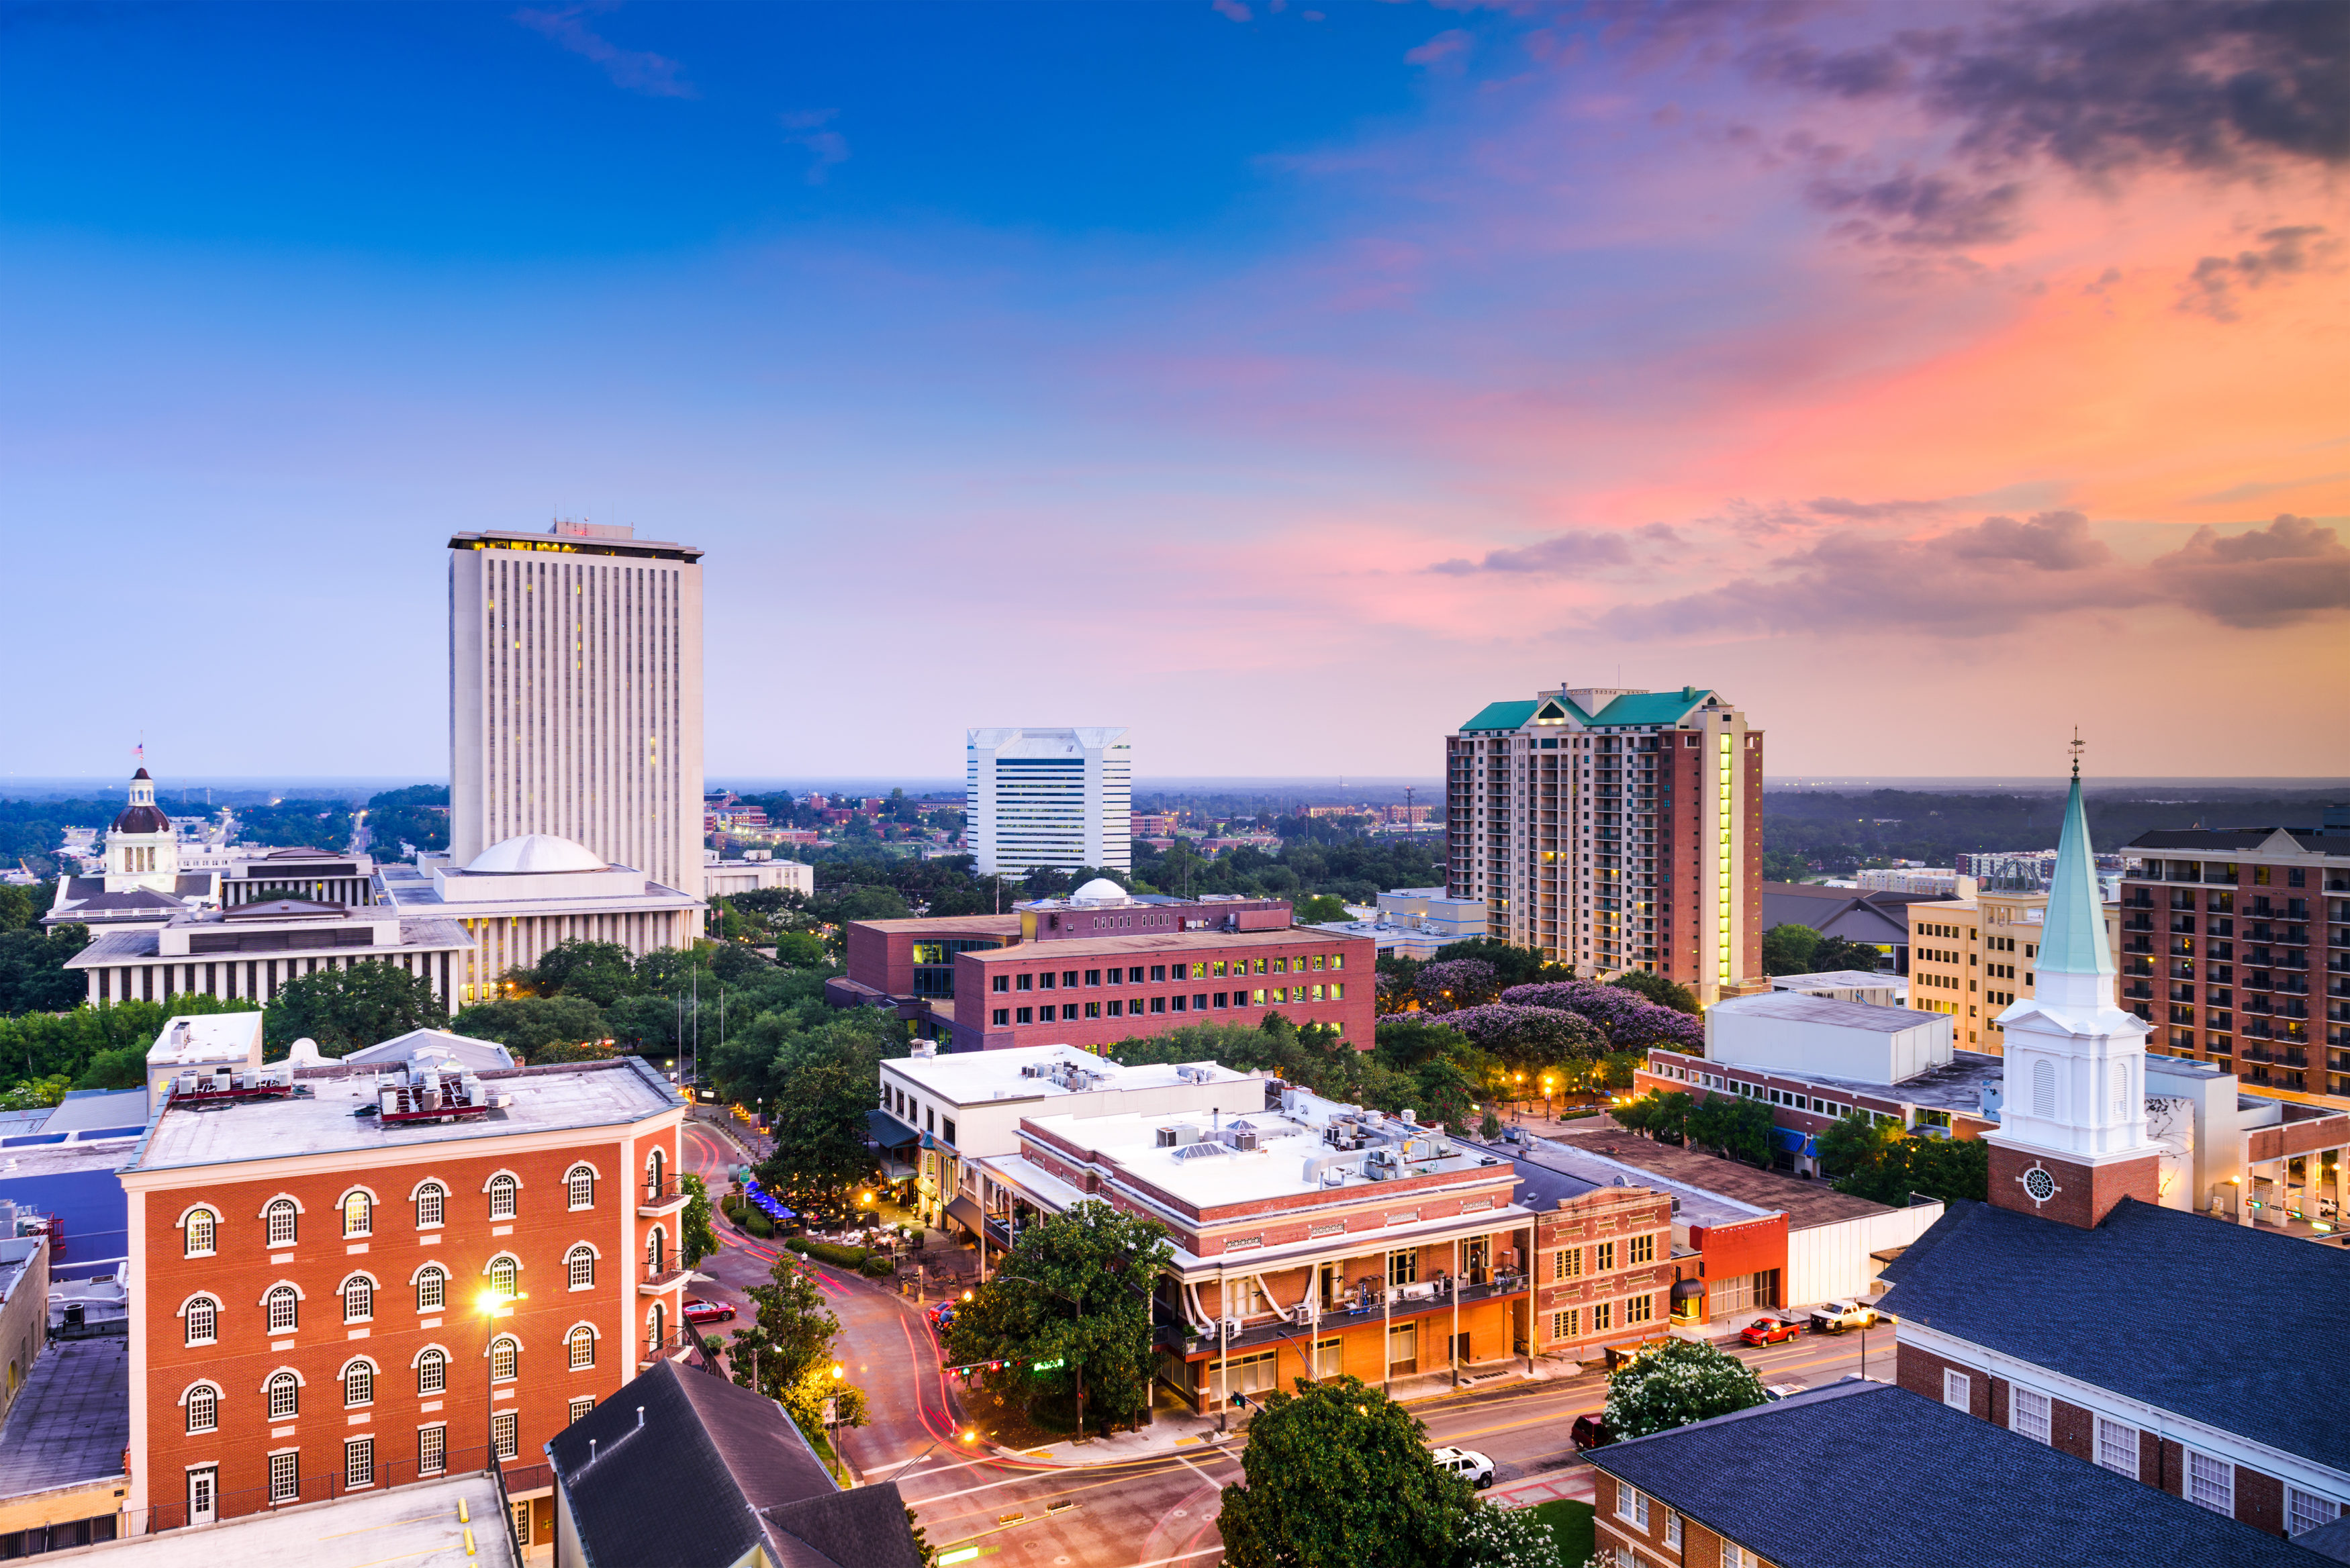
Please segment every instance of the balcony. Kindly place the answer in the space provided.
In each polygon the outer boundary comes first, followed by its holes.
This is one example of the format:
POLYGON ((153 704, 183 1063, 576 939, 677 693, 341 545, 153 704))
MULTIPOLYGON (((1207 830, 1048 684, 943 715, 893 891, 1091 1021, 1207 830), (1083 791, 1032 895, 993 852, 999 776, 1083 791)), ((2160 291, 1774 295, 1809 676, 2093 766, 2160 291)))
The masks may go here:
POLYGON ((1275 1319, 1245 1323, 1240 1334, 1222 1339, 1211 1324, 1205 1335, 1163 1303, 1154 1303, 1154 1340, 1159 1346, 1180 1354, 1253 1348, 1286 1339, 1296 1345, 1314 1335, 1451 1309, 1455 1305, 1525 1293, 1529 1282, 1522 1272, 1499 1272, 1483 1281, 1457 1282, 1449 1275, 1422 1284, 1397 1287, 1384 1294, 1374 1288, 1345 1297, 1340 1305, 1324 1308, 1315 1315, 1295 1323, 1275 1319))
POLYGON ((639 1218, 661 1218, 682 1211, 692 1197, 676 1179, 657 1183, 649 1181, 639 1184, 637 1189, 637 1213, 639 1218))
POLYGON ((640 1296, 658 1295, 675 1288, 684 1281, 689 1271, 681 1266, 657 1266, 649 1262, 641 1270, 637 1287, 640 1296))

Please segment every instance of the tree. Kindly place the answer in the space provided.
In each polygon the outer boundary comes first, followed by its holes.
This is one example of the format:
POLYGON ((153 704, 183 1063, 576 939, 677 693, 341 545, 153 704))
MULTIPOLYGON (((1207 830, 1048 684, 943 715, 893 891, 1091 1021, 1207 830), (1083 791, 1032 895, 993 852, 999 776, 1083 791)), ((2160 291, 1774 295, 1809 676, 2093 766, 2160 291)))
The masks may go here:
POLYGON ((1695 1106, 1692 1096, 1681 1091, 1655 1091, 1612 1110, 1614 1119, 1628 1130, 1646 1133, 1659 1141, 1677 1144, 1685 1142, 1695 1106))
POLYGON ((566 995, 554 997, 521 996, 475 1004, 460 1012, 452 1026, 456 1033, 502 1043, 526 1063, 537 1061, 551 1045, 572 1046, 605 1039, 608 1026, 597 1005, 583 996, 566 995))
POLYGON ((1495 970, 1501 988, 1572 977, 1572 969, 1551 962, 1539 950, 1515 946, 1497 939, 1488 937, 1470 939, 1440 948, 1434 958, 1439 962, 1468 959, 1488 963, 1495 970))
POLYGON ((1561 1549, 1550 1526, 1538 1519, 1533 1508, 1509 1509, 1479 1502, 1465 1516, 1456 1540, 1454 1568, 1559 1568, 1561 1549))
POLYGON ((1763 1404, 1766 1395, 1754 1371, 1739 1359, 1703 1342, 1668 1338, 1612 1374, 1603 1419, 1616 1440, 1637 1438, 1763 1404))
POLYGON ((834 1374, 833 1343, 840 1331, 840 1323, 826 1304, 822 1290, 812 1272, 789 1251, 778 1252, 767 1283, 746 1290, 755 1308, 752 1324, 733 1333, 726 1350, 733 1382, 779 1401, 805 1433, 818 1437, 824 1430, 823 1406, 827 1397, 836 1401, 835 1425, 855 1427, 864 1424, 867 1405, 862 1391, 834 1374))
POLYGON ((1813 955, 1821 940, 1821 934, 1815 929, 1790 921, 1765 929, 1762 939, 1762 960, 1766 975, 1776 975, 1816 972, 1813 964, 1813 955))
POLYGON ((1294 907, 1293 919, 1299 924, 1317 924, 1347 920, 1351 918, 1343 900, 1333 895, 1308 895, 1298 900, 1294 907))
POLYGON ((67 961, 87 947, 90 939, 86 926, 66 923, 45 932, 35 927, 0 931, 0 1014, 65 1011, 83 1002, 88 991, 85 976, 64 968, 67 961))
POLYGON ((1885 955, 1869 944, 1835 937, 1823 937, 1813 950, 1809 961, 1818 973, 1845 971, 1874 972, 1881 969, 1886 961, 1885 955))
POLYGON ((1908 1207, 1912 1193, 1944 1201, 1988 1198, 1988 1147, 1980 1141, 1910 1136, 1896 1122, 1871 1123, 1866 1115, 1848 1114, 1818 1136, 1820 1167, 1838 1190, 1896 1207, 1908 1207))
POLYGON ((875 1108, 880 1022, 869 1012, 849 1014, 813 1029, 796 1032, 790 1014, 768 1013, 756 1018, 733 1046, 749 1056, 765 1055, 755 1078, 768 1101, 791 1112, 775 1119, 775 1150, 759 1169, 761 1179, 790 1199, 828 1198, 868 1176, 876 1163, 868 1145, 867 1114, 875 1108))
POLYGON ((311 1037, 324 1055, 337 1057, 418 1028, 446 1025, 446 1016, 428 976, 411 973, 389 961, 368 960, 341 970, 321 970, 289 981, 265 1010, 265 1045, 272 1059, 282 1057, 296 1038, 311 1037))
POLYGON ((1415 977, 1414 991, 1424 1010, 1442 1013, 1491 1002, 1501 990, 1500 973, 1494 965, 1481 959, 1438 960, 1423 965, 1415 977))
POLYGON ((1164 1228, 1155 1221, 1120 1213, 1104 1202, 1088 1199, 1022 1231, 993 1279, 981 1286, 947 1327, 947 1347, 957 1363, 999 1362, 1004 1365, 982 1378, 998 1397, 1039 1386, 1039 1373, 1052 1373, 1045 1384, 1072 1389, 1081 1427, 1089 1404, 1107 1423, 1139 1423, 1148 1415, 1154 1368, 1151 1291, 1174 1250, 1164 1228))
POLYGON ((678 1179, 681 1189, 690 1196, 681 1221, 681 1241, 686 1266, 691 1267, 702 1258, 714 1255, 721 1250, 712 1218, 712 1208, 705 1180, 702 1176, 689 1172, 681 1174, 678 1179))
POLYGON ((1421 1422, 1381 1391, 1348 1376, 1318 1385, 1297 1379, 1295 1393, 1270 1392, 1253 1420, 1242 1455, 1243 1482, 1224 1488, 1218 1523, 1231 1568, 1421 1568, 1450 1563, 1475 1500, 1467 1483, 1433 1464, 1421 1422))
POLYGON ((1428 1021, 1422 1014, 1398 1014, 1380 1019, 1376 1027, 1376 1049, 1394 1066, 1408 1069, 1472 1043, 1455 1028, 1428 1021))
POLYGON ((1634 970, 1626 971, 1608 981, 1609 985, 1635 992, 1655 1004, 1692 1016, 1700 1015, 1701 1008, 1694 993, 1682 984, 1653 971, 1634 970))
POLYGON ((1685 1127, 1690 1144, 1720 1150, 1723 1154, 1765 1168, 1771 1164, 1770 1137, 1773 1124, 1768 1105, 1761 1100, 1711 1094, 1690 1112, 1685 1127))
POLYGON ((1599 1028, 1577 1013, 1556 1009, 1495 1002, 1440 1014, 1445 1027, 1465 1035, 1480 1049, 1511 1068, 1535 1074, 1573 1062, 1596 1060, 1610 1044, 1599 1028))
POLYGON ((145 1087, 147 1082, 146 1072, 147 1047, 134 1044, 99 1053, 91 1058, 88 1065, 76 1080, 74 1085, 77 1089, 118 1090, 145 1087))
POLYGON ((637 990, 637 979, 629 950, 619 944, 572 938, 549 950, 532 969, 517 972, 537 997, 580 996, 601 1009, 637 990))

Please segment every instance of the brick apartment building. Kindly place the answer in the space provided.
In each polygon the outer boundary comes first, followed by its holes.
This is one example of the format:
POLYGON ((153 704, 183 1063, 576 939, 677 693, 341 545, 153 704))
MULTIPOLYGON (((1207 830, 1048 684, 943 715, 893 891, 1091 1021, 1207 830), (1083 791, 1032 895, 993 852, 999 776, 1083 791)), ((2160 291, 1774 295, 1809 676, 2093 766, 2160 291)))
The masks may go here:
POLYGON ((1636 968, 1686 983, 1707 1003, 1761 973, 1762 732, 1716 692, 1686 687, 1676 692, 1564 687, 1530 700, 1489 703, 1446 741, 1448 893, 1487 902, 1490 934, 1602 978, 1636 968))
POLYGON ((1024 903, 1006 914, 851 923, 847 934, 847 976, 827 987, 836 1003, 893 1006, 922 1033, 958 1051, 1067 1044, 1092 1050, 1127 1038, 1201 1022, 1255 1023, 1274 1010, 1298 1023, 1329 1023, 1366 1050, 1372 1042, 1376 1010, 1376 941, 1293 924, 1286 900, 1131 895, 1103 878, 1066 898, 1024 903))
POLYGON ((554 1539, 542 1445, 676 1342, 684 1276, 678 1244, 685 1198, 676 1183, 682 1102, 639 1059, 623 1059, 415 1081, 339 1065, 276 1073, 292 1093, 238 1103, 192 1097, 230 1080, 192 1073, 181 1079, 122 1173, 132 1270, 130 1507, 161 1529, 483 1466, 494 1447, 514 1498, 531 1503, 533 1543, 554 1539), (406 1122, 406 1115, 481 1106, 456 1120, 406 1122), (485 1315, 480 1298, 492 1290, 515 1297, 501 1314, 485 1315))
POLYGON ((2125 846, 2118 953, 2122 1005, 2154 1028, 2149 1048, 2230 1066, 2246 1083, 2314 1094, 2350 1095, 2350 807, 2325 807, 2317 827, 2151 830, 2125 846))

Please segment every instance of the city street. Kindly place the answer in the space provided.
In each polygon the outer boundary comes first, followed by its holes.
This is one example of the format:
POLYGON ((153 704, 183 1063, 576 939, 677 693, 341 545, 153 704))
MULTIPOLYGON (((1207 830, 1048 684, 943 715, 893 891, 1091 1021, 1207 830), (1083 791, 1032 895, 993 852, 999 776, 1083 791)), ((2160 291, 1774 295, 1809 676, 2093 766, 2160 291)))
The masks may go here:
MULTIPOLYGON (((997 1455, 975 1457, 956 1443, 958 1407, 940 1369, 937 1345, 916 1304, 871 1282, 813 1265, 844 1328, 839 1346, 851 1376, 868 1394, 869 1425, 842 1435, 840 1449, 860 1481, 896 1479, 934 1547, 976 1546, 1003 1562, 1094 1568, 1139 1568, 1211 1562, 1221 1548, 1213 1527, 1222 1487, 1239 1478, 1240 1433, 1222 1444, 1192 1440, 1170 1452, 1101 1467, 1049 1465, 997 1455)), ((1575 1418, 1603 1405, 1607 1380, 1596 1373, 1538 1382, 1510 1381, 1414 1402, 1433 1444, 1455 1444, 1484 1452, 1497 1466, 1494 1499, 1517 1504, 1590 1496, 1589 1468, 1580 1462, 1567 1437, 1575 1418)), ((1768 1384, 1821 1385, 1861 1370, 1865 1345, 1869 1374, 1882 1380, 1893 1372, 1894 1334, 1882 1330, 1737 1351, 1768 1384)), ((713 1281, 695 1292, 748 1311, 743 1289, 764 1280, 775 1250, 733 1231, 720 1220, 724 1252, 698 1265, 713 1281)), ((723 1190, 725 1168, 743 1157, 725 1135, 697 1120, 686 1127, 688 1162, 723 1190)))

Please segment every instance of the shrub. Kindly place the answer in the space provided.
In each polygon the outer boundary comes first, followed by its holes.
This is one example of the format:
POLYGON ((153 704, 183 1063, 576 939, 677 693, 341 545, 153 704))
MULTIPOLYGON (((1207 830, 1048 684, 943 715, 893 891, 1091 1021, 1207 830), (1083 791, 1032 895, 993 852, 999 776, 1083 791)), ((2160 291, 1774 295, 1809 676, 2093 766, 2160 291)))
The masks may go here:
POLYGON ((892 1276, 896 1271, 895 1260, 884 1253, 875 1252, 866 1257, 861 1266, 862 1272, 868 1277, 879 1279, 892 1276))
POLYGON ((795 1252, 846 1269, 861 1269, 873 1254, 866 1248, 812 1240, 800 1236, 786 1238, 785 1245, 795 1252))
POLYGON ((775 1225, 764 1213, 757 1209, 745 1205, 742 1211, 742 1225, 753 1237, 764 1240, 771 1239, 775 1235, 775 1225))

